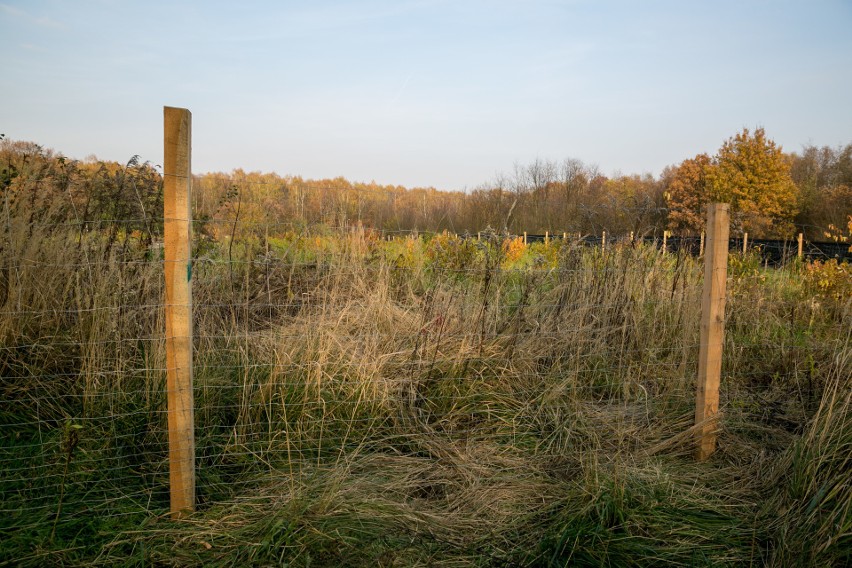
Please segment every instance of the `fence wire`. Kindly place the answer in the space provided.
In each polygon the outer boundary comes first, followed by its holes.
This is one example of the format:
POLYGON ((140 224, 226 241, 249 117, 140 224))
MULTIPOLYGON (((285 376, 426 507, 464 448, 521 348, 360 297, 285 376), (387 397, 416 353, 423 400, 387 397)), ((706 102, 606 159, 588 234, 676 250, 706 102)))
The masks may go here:
MULTIPOLYGON (((441 234, 386 240, 380 233, 358 226, 293 227, 234 215, 231 219, 193 218, 197 236, 193 255, 194 375, 197 496, 200 509, 251 497, 272 478, 285 485, 366 456, 410 456, 440 465, 476 456, 506 472, 526 466, 506 457, 525 450, 556 461, 574 445, 586 443, 573 434, 578 419, 614 447, 651 446, 642 431, 676 435, 694 413, 702 275, 694 238, 640 243, 614 237, 605 250, 592 238, 530 238, 529 244, 488 231, 465 239, 441 234), (673 414, 684 421, 665 425, 673 414)), ((108 532, 110 526, 166 515, 169 508, 168 444, 161 219, 154 214, 130 219, 85 218, 59 196, 51 203, 19 194, 4 206, 0 248, 0 532, 12 540, 34 534, 71 543, 108 532)), ((836 355, 849 350, 850 299, 806 282, 805 269, 792 263, 767 272, 742 260, 729 273, 728 316, 723 375, 723 408, 741 424, 796 432, 819 401, 819 390, 829 374, 848 372, 848 361, 836 355)), ((778 254, 786 262, 795 242, 778 254)))

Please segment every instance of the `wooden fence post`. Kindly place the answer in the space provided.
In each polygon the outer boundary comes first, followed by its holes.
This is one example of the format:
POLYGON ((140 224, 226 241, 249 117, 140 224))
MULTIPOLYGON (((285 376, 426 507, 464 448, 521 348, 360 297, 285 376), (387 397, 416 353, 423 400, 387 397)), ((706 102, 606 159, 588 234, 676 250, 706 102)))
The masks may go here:
POLYGON ((664 230, 663 235, 662 250, 663 254, 667 252, 667 244, 668 234, 669 234, 667 230, 664 230))
POLYGON ((602 253, 606 253, 607 235, 606 231, 602 231, 602 253))
POLYGON ((700 237, 700 245, 699 256, 703 256, 704 254, 705 238, 705 233, 706 232, 702 231, 700 237))
POLYGON ((697 450, 696 457, 699 461, 705 460, 715 451, 716 439, 716 421, 719 403, 719 391, 722 361, 723 345, 729 228, 730 224, 729 204, 709 204, 707 224, 707 252, 705 262, 700 331, 700 339, 696 399, 697 450))
POLYGON ((545 241, 544 239, 545 246, 548 246, 549 244, 549 231, 546 231, 545 234, 545 241))
POLYGON ((743 246, 742 251, 744 255, 747 253, 748 236, 748 232, 744 232, 743 237, 743 246))
POLYGON ((803 256, 803 233, 800 232, 798 235, 798 249, 797 258, 802 260, 803 256))
POLYGON ((527 233, 525 230, 523 233, 523 243, 526 247, 527 243, 527 233))
POLYGON ((195 509, 195 451, 192 350, 193 344, 191 276, 191 114, 187 109, 164 107, 164 250, 167 381, 169 453, 170 497, 172 517, 177 518, 195 509))

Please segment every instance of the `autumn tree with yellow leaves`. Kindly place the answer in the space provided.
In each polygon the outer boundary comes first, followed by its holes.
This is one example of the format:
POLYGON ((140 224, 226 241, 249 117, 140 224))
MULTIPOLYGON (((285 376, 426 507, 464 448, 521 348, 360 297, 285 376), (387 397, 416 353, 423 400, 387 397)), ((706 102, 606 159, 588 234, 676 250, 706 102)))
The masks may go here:
POLYGON ((703 155, 684 161, 670 174, 666 189, 666 196, 669 209, 669 226, 672 230, 689 232, 702 230, 704 223, 704 208, 708 202, 723 202, 731 204, 732 218, 732 230, 736 233, 747 232, 756 237, 786 237, 794 233, 793 219, 798 211, 798 189, 791 176, 790 159, 775 142, 768 138, 760 127, 752 133, 746 129, 727 140, 713 158, 703 155))
POLYGON ((707 195, 711 201, 731 203, 732 213, 732 229, 736 232, 747 232, 755 236, 766 237, 785 237, 794 233, 793 219, 798 211, 798 190, 791 176, 791 165, 789 159, 775 142, 767 138, 763 129, 758 127, 752 135, 747 128, 726 141, 722 146, 712 164, 704 170, 707 195))

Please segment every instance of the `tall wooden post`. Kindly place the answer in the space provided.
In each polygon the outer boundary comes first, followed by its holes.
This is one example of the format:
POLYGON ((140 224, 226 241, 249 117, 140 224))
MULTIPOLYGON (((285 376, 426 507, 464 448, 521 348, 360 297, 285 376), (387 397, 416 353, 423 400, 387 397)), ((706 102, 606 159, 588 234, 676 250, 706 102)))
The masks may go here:
POLYGON ((545 246, 548 246, 549 244, 549 231, 546 231, 545 234, 545 241, 544 239, 545 246))
POLYGON ((567 241, 567 232, 563 232, 563 241, 567 241))
POLYGON ((748 236, 748 232, 744 232, 743 237, 743 246, 742 251, 744 255, 747 253, 748 236))
POLYGON ((171 513, 175 519, 195 509, 195 454, 192 350, 193 341, 191 276, 191 114, 187 109, 164 107, 164 210, 165 298, 169 459, 171 513))
POLYGON ((802 260, 803 256, 803 233, 799 233, 797 238, 798 244, 798 249, 797 258, 802 260))
POLYGON ((607 239, 607 235, 606 231, 602 231, 602 253, 605 253, 606 249, 607 239))
POLYGON ((526 245, 527 245, 527 233, 525 230, 523 233, 523 244, 526 245))
POLYGON ((704 254, 705 240, 705 233, 706 232, 702 231, 700 237, 700 243, 699 256, 703 256, 704 254))
POLYGON ((663 235, 662 252, 665 253, 667 252, 667 244, 668 234, 669 234, 667 230, 664 230, 663 235))
POLYGON ((723 346, 729 227, 730 223, 729 204, 709 204, 707 224, 707 251, 705 257, 705 262, 700 331, 700 339, 696 402, 697 446, 696 458, 700 461, 706 460, 715 450, 716 440, 716 420, 718 412, 723 346))

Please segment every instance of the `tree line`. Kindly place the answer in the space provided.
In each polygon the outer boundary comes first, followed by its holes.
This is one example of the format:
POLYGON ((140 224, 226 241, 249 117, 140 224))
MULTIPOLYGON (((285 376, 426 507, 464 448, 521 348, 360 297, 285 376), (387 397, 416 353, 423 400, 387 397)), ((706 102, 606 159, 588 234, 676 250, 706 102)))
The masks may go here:
MULTIPOLYGON (((754 238, 787 238, 803 231, 809 240, 839 238, 852 232, 852 143, 837 148, 806 145, 800 153, 786 153, 760 129, 745 129, 723 142, 716 155, 701 154, 665 169, 659 177, 643 174, 605 176, 597 167, 573 158, 557 161, 537 159, 527 164, 515 164, 511 170, 467 192, 353 182, 343 178, 312 180, 294 176, 236 170, 229 173, 207 173, 194 176, 194 208, 199 230, 215 238, 228 234, 272 234, 318 226, 339 227, 358 224, 386 231, 444 231, 476 233, 487 228, 514 233, 565 232, 658 235, 666 229, 681 235, 699 234, 703 228, 705 205, 713 200, 732 203, 732 234, 747 232, 754 238)), ((135 157, 126 164, 94 161, 74 162, 33 143, 0 140, 0 191, 13 196, 38 181, 40 199, 52 191, 64 195, 85 224, 112 219, 138 220, 133 230, 155 232, 162 195, 161 177, 156 167, 135 157)))

